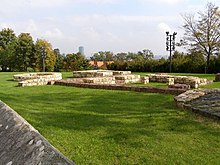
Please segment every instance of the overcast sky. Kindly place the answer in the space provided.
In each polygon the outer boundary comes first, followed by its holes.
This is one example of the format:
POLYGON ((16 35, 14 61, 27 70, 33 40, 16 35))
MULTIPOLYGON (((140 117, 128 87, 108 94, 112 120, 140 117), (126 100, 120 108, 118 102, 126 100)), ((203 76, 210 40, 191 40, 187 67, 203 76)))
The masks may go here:
POLYGON ((27 32, 31 34, 35 41, 38 38, 48 40, 53 46, 53 48, 59 48, 62 53, 69 53, 78 52, 78 47, 83 45, 87 58, 97 51, 111 51, 115 53, 122 52, 137 52, 138 50, 149 49, 156 55, 162 55, 167 56, 168 52, 165 51, 165 31, 178 32, 177 41, 182 36, 183 32, 181 28, 183 21, 181 14, 188 13, 193 13, 204 10, 205 5, 209 2, 213 2, 218 6, 220 6, 220 0, 132 0, 1 0, 0 17, 0 28, 12 28, 17 35, 23 32, 27 32))

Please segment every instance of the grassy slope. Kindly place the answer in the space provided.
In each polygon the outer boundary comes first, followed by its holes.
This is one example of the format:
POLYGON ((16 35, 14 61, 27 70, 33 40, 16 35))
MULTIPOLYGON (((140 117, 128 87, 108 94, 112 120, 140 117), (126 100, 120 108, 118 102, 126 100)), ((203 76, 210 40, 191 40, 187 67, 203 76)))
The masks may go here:
MULTIPOLYGON (((173 104, 173 96, 169 95, 142 93, 123 91, 110 91, 59 86, 51 86, 29 87, 22 88, 16 87, 17 83, 11 80, 14 73, 0 73, 0 99, 9 105, 26 119, 56 147, 63 153, 78 164, 218 164, 220 161, 220 124, 215 122, 175 108, 173 104)), ((64 77, 69 77, 72 73, 64 73, 64 77)))

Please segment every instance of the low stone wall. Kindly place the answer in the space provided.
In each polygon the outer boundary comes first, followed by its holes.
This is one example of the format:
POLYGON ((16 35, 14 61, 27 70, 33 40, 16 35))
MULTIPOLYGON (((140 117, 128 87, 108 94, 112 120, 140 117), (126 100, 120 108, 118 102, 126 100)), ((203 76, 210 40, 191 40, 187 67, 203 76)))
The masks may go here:
MULTIPOLYGON (((84 78, 81 79, 82 81, 82 83, 88 83, 103 84, 115 84, 115 77, 111 76, 112 77, 98 77, 84 78)), ((78 80, 80 81, 80 79, 78 80)), ((77 82, 77 79, 76 80, 77 82)))
POLYGON ((177 107, 192 111, 193 112, 198 113, 211 118, 220 120, 220 111, 219 107, 220 97, 220 89, 198 89, 196 90, 189 90, 175 97, 174 99, 177 106, 177 107))
POLYGON ((202 85, 208 85, 206 84, 210 83, 207 79, 201 78, 190 76, 176 76, 164 74, 150 74, 148 75, 149 77, 149 81, 152 82, 156 82, 167 83, 169 78, 173 78, 174 80, 174 84, 183 84, 190 85, 191 88, 197 88, 202 85))
POLYGON ((141 79, 140 75, 135 75, 129 74, 131 75, 127 74, 128 75, 121 74, 123 75, 116 75, 115 78, 115 84, 123 84, 132 83, 136 83, 141 81, 141 79))
POLYGON ((84 71, 73 71, 73 77, 76 78, 82 78, 101 77, 113 76, 113 73, 111 71, 105 70, 88 70, 84 71))
POLYGON ((76 80, 70 79, 66 79, 64 80, 59 80, 55 82, 55 85, 71 86, 74 87, 88 88, 97 89, 116 90, 120 90, 133 91, 140 92, 155 93, 172 94, 177 95, 182 93, 186 91, 186 89, 182 89, 166 88, 147 87, 135 86, 128 86, 117 84, 97 84, 87 83, 77 82, 76 80))
POLYGON ((62 78, 62 74, 60 73, 49 72, 45 72, 43 73, 35 73, 19 74, 13 76, 13 77, 15 81, 18 81, 18 85, 23 87, 26 86, 36 86, 43 85, 52 84, 57 80, 61 80, 62 78))
MULTIPOLYGON (((74 71, 73 73, 74 81, 76 81, 84 83, 88 83, 103 84, 123 84, 141 82, 142 80, 140 76, 141 75, 133 75, 132 76, 131 71, 121 71, 103 70, 91 70, 87 71, 74 71)), ((147 82, 146 80, 145 83, 147 82)))
POLYGON ((26 121, 13 110, 4 103, 0 101, 0 164, 3 165, 73 165, 74 163, 68 159, 48 142, 45 138, 26 121))
POLYGON ((86 70, 84 71, 73 71, 73 77, 76 78, 84 78, 99 77, 106 77, 118 75, 127 75, 131 74, 131 71, 120 71, 104 70, 86 70))

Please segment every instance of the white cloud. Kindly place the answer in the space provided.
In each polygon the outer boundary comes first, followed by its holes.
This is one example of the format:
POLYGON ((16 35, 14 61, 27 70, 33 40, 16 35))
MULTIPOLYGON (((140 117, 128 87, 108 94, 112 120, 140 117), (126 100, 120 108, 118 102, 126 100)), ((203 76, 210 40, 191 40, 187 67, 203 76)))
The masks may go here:
POLYGON ((183 2, 185 0, 159 0, 160 2, 168 4, 173 5, 183 2))
POLYGON ((60 29, 56 28, 49 30, 48 30, 43 34, 46 38, 50 38, 57 39, 65 37, 64 36, 60 29))
POLYGON ((154 3, 161 4, 176 5, 180 3, 190 1, 188 0, 156 0, 158 1, 152 0, 138 0, 144 4, 154 3))
POLYGON ((0 25, 0 29, 9 28, 9 25, 6 23, 1 23, 0 25))
POLYGON ((83 0, 91 3, 100 4, 111 4, 118 3, 121 1, 119 0, 83 0))
POLYGON ((28 23, 27 28, 26 26, 26 31, 32 33, 30 34, 34 34, 38 32, 38 28, 35 22, 33 21, 35 20, 30 20, 28 23))
POLYGON ((68 0, 26 0, 26 4, 34 8, 50 8, 62 6, 68 3, 68 0))
POLYGON ((162 22, 158 24, 158 28, 161 33, 164 33, 168 31, 169 33, 171 31, 171 27, 170 26, 163 22, 162 22))
POLYGON ((80 24, 97 23, 99 24, 108 23, 112 24, 117 23, 121 23, 119 24, 126 23, 142 23, 162 21, 166 20, 173 21, 178 20, 179 18, 179 16, 155 16, 137 15, 103 15, 93 14, 95 15, 91 15, 75 16, 71 18, 70 18, 69 22, 70 22, 73 24, 80 24))

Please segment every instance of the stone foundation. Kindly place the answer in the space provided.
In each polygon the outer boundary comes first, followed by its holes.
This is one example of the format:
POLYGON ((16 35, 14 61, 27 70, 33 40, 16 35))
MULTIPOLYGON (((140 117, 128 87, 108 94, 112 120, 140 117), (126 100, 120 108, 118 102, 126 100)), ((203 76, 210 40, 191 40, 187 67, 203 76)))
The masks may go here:
POLYGON ((55 85, 59 85, 75 87, 86 88, 98 89, 113 90, 120 90, 133 91, 140 92, 155 93, 172 94, 177 95, 182 93, 186 91, 186 89, 182 89, 168 88, 161 88, 146 86, 129 86, 121 84, 102 84, 88 83, 78 82, 77 79, 62 79, 64 80, 59 80, 55 82, 55 85))
POLYGON ((181 89, 185 89, 189 90, 190 89, 190 85, 182 84, 172 84, 167 87, 172 88, 181 89))
POLYGON ((53 83, 57 80, 61 80, 62 78, 62 74, 60 73, 47 72, 43 73, 36 73, 20 74, 14 75, 13 77, 15 81, 18 81, 18 86, 23 86, 21 87, 30 86, 37 86, 42 85, 55 84, 53 83))
MULTIPOLYGON (((131 74, 131 71, 120 71, 102 70, 90 70, 86 71, 74 71, 73 74, 74 80, 72 81, 85 83, 104 84, 123 84, 132 83, 141 82, 141 78, 140 75, 135 75, 131 74)), ((145 83, 147 82, 146 80, 145 83)))
POLYGON ((149 81, 152 82, 157 82, 166 83, 170 81, 172 81, 168 79, 173 78, 174 80, 174 84, 183 84, 190 85, 191 88, 197 88, 202 85, 206 85, 211 82, 206 79, 202 78, 201 78, 190 76, 176 76, 164 74, 151 74, 147 76, 149 76, 149 81))

